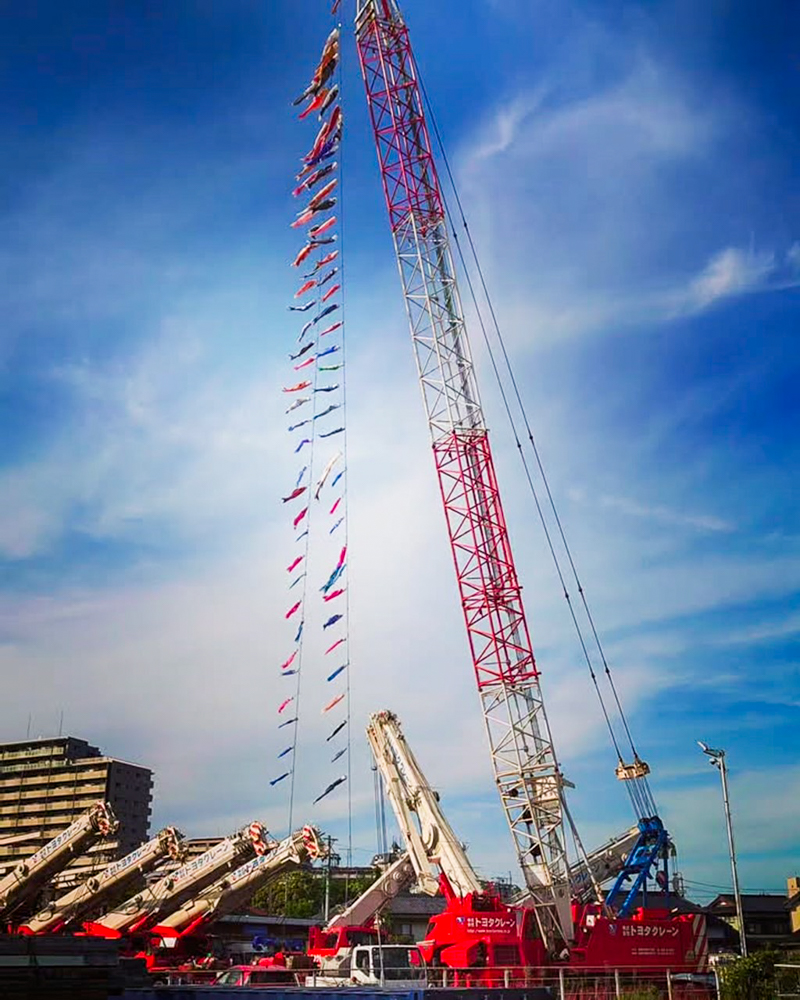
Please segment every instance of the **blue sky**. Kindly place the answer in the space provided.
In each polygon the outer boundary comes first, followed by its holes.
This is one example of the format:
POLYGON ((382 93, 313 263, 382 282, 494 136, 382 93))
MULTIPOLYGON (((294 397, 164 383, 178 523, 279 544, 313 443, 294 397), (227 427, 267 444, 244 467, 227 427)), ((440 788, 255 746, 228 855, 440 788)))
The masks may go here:
MULTIPOLYGON (((800 219, 796 180, 798 95, 792 43, 800 17, 795 4, 472 0, 448 8, 407 0, 404 10, 562 516, 664 818, 678 843, 680 867, 700 900, 729 883, 718 781, 693 742, 700 738, 727 748, 744 886, 780 890, 797 869, 800 810, 800 515, 797 508, 800 219)), ((284 568, 290 545, 278 497, 294 473, 279 393, 296 330, 284 310, 294 290, 291 181, 306 138, 290 108, 330 27, 323 0, 154 1, 120 16, 118 5, 87 0, 77 7, 48 1, 7 10, 0 68, 3 78, 0 253, 4 321, 0 338, 0 634, 6 692, 0 710, 3 738, 54 732, 63 709, 66 729, 157 771, 156 822, 177 822, 191 835, 220 833, 260 815, 282 830, 286 800, 268 786, 281 740, 274 730, 275 670, 286 646, 284 568)), ((371 710, 394 708, 480 870, 489 876, 513 869, 510 845, 495 801, 352 38, 346 38, 344 68, 351 576, 354 728, 371 710)), ((480 378, 556 745, 575 788, 570 801, 587 844, 597 843, 631 822, 605 733, 475 333, 480 378)), ((297 812, 344 836, 343 796, 313 809, 321 722, 309 719, 299 757, 297 812)), ((367 749, 356 735, 353 768, 356 861, 375 850, 367 749)))

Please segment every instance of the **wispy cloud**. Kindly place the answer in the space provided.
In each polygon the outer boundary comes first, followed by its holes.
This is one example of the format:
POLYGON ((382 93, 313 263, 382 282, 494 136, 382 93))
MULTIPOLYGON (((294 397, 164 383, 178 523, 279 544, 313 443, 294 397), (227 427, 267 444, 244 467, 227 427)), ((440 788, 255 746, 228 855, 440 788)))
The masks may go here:
MULTIPOLYGON (((700 531, 728 533, 735 530, 734 524, 721 518, 708 515, 691 514, 672 509, 662 505, 647 505, 626 497, 606 495, 601 495, 596 499, 600 505, 634 517, 647 519, 666 524, 689 527, 700 531)), ((579 503, 587 503, 587 497, 584 491, 573 488, 568 491, 569 498, 579 503)))
POLYGON ((690 302, 694 302, 698 308, 704 308, 716 301, 723 298, 762 289, 769 277, 775 271, 775 254, 767 252, 746 254, 741 250, 730 247, 715 254, 701 274, 690 283, 690 302))
POLYGON ((546 97, 546 93, 543 89, 538 92, 521 94, 516 97, 505 107, 498 110, 490 127, 486 129, 482 140, 470 150, 470 167, 474 168, 481 162, 508 151, 519 137, 519 133, 526 125, 528 119, 540 109, 546 97))
MULTIPOLYGON (((721 224, 717 233, 700 228, 696 206, 706 184, 733 188, 733 180, 717 172, 718 157, 744 119, 757 129, 751 110, 720 94, 713 104, 700 101, 680 72, 635 45, 618 78, 604 81, 591 92, 570 91, 564 84, 541 83, 516 95, 487 116, 461 148, 458 173, 470 199, 473 227, 494 271, 494 285, 500 288, 506 329, 525 331, 527 344, 547 347, 559 338, 647 325, 700 313, 735 296, 795 287, 798 282, 796 245, 781 252, 777 247, 755 251, 729 244, 721 224)), ((591 52, 606 37, 587 30, 585 42, 591 52)))
POLYGON ((792 613, 781 619, 729 632, 717 640, 724 645, 751 645, 789 638, 795 636, 800 636, 800 614, 792 613))

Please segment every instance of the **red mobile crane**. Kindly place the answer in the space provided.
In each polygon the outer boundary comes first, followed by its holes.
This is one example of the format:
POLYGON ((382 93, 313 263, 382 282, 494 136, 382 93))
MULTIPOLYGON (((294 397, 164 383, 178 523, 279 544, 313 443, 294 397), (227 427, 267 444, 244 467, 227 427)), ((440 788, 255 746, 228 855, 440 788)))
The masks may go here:
MULTIPOLYGON (((565 833, 564 777, 561 772, 549 728, 473 366, 451 251, 445 211, 407 28, 395 0, 357 0, 356 39, 395 248, 471 652, 493 764, 495 780, 525 880, 544 959, 603 964, 671 965, 675 969, 675 952, 668 958, 657 948, 636 946, 637 939, 679 938, 683 966, 702 967, 706 958, 704 925, 657 910, 622 911, 639 927, 622 927, 613 910, 601 903, 572 905, 565 833)), ((666 850, 666 834, 658 819, 658 850, 666 850)), ((637 759, 633 779, 646 774, 646 766, 637 759)), ((644 864, 637 867, 639 880, 647 873, 644 864)), ((632 891, 625 903, 632 907, 632 891)))

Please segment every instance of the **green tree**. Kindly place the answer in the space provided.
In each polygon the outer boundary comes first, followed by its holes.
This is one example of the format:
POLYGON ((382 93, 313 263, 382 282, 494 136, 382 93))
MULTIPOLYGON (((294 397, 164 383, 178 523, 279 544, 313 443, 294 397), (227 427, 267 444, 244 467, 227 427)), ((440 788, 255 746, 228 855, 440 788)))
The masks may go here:
MULTIPOLYGON (((322 870, 301 869, 282 876, 256 891, 251 900, 251 905, 263 909, 272 915, 311 919, 322 919, 324 911, 326 872, 322 870)), ((346 879, 331 876, 329 904, 331 912, 352 902, 373 883, 378 874, 377 869, 373 874, 346 879)))
POLYGON ((740 958, 720 968, 721 1000, 775 1000, 775 963, 780 957, 779 953, 774 951, 760 951, 745 958, 740 958))

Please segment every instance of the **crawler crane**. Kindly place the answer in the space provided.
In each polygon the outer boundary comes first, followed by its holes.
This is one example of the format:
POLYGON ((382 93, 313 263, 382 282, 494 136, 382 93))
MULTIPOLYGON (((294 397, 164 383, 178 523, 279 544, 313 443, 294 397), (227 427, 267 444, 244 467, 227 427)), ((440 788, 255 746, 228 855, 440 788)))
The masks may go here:
POLYGON ((356 40, 444 511, 496 784, 524 878, 542 961, 666 967, 696 968, 705 962, 705 928, 688 937, 682 918, 636 905, 638 892, 660 862, 667 863, 670 841, 657 816, 646 788, 647 765, 636 757, 632 764, 619 763, 618 776, 629 783, 640 817, 638 839, 606 901, 574 906, 567 851, 565 786, 549 727, 477 384, 450 246, 445 210, 408 32, 396 0, 357 0, 356 40), (631 930, 624 922, 628 917, 639 925, 631 930))
MULTIPOLYGON (((510 906, 481 882, 441 806, 439 793, 432 788, 410 747, 395 713, 384 711, 372 715, 366 732, 372 753, 400 829, 405 850, 359 898, 322 928, 311 928, 309 950, 323 975, 345 978, 352 963, 353 949, 374 942, 377 932, 371 921, 394 896, 412 886, 431 897, 441 891, 445 898, 445 911, 432 919, 426 939, 419 945, 428 964, 459 969, 474 966, 479 954, 493 968, 540 965, 543 956, 530 909, 510 906)), ((591 886, 615 876, 624 864, 626 854, 638 837, 637 827, 589 855, 590 870, 578 865, 569 871, 575 897, 591 886)), ((493 981, 491 972, 479 973, 481 981, 493 981)))

